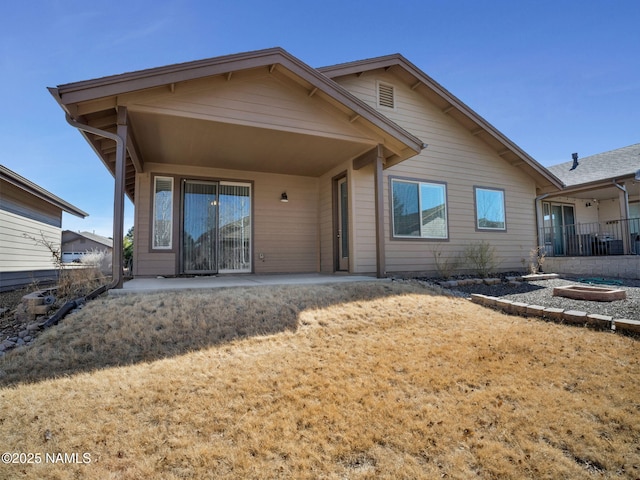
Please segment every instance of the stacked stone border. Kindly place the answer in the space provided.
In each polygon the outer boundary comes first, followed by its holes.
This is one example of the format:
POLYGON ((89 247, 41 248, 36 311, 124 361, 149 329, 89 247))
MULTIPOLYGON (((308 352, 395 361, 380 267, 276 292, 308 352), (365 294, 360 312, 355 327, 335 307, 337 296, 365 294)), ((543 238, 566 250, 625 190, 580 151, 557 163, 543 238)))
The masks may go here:
MULTIPOLYGON (((530 317, 576 325, 593 327, 600 329, 630 334, 640 334, 640 321, 628 319, 615 319, 610 316, 575 310, 566 310, 558 308, 552 308, 539 305, 531 305, 493 296, 478 294, 470 294, 471 301, 480 305, 496 309, 509 314, 530 317)), ((453 281, 441 282, 440 287, 449 288, 473 284, 482 284, 493 285, 503 282, 498 278, 488 278, 486 279, 468 279, 453 281)), ((520 277, 507 277, 506 281, 517 284, 522 281, 560 278, 558 274, 543 274, 541 275, 528 275, 520 277)))

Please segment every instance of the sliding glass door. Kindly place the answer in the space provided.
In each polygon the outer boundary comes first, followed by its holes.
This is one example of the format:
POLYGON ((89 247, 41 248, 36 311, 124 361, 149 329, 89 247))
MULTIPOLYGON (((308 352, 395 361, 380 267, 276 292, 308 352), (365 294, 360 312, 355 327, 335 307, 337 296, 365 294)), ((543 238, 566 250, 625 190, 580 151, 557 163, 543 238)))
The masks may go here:
POLYGON ((217 273, 217 241, 218 223, 217 219, 218 203, 218 184, 213 182, 184 181, 183 188, 183 206, 184 210, 183 221, 183 239, 182 243, 183 253, 183 273, 217 273))
POLYGON ((219 250, 220 254, 219 267, 220 272, 251 272, 251 250, 250 246, 251 234, 251 210, 250 185, 226 182, 220 182, 219 223, 220 228, 219 239, 219 250))
POLYGON ((182 268, 182 273, 202 274, 244 272, 251 272, 251 189, 249 184, 240 183, 191 180, 183 180, 182 268))
POLYGON ((576 235, 575 216, 574 205, 558 204, 544 202, 543 205, 545 236, 545 243, 550 244, 554 255, 560 255, 575 254, 575 250, 579 248, 576 235))

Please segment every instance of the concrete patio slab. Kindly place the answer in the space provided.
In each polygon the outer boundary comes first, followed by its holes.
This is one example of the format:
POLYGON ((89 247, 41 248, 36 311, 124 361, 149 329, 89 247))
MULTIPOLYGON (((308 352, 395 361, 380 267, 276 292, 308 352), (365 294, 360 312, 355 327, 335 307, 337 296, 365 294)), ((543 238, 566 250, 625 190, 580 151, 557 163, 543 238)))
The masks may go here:
POLYGON ((350 275, 309 273, 311 274, 282 274, 260 275, 253 274, 186 277, 164 278, 136 278, 125 282, 122 289, 109 290, 109 295, 124 295, 134 293, 149 293, 195 289, 204 289, 238 287, 246 287, 268 285, 309 285, 371 281, 382 282, 391 282, 389 278, 380 279, 373 276, 361 275, 350 275))

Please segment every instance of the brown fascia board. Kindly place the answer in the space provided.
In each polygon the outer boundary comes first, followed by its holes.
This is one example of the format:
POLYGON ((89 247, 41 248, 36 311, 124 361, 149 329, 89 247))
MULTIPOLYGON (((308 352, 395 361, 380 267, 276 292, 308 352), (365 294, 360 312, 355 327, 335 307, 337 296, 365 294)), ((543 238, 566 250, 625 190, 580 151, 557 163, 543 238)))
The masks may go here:
POLYGON ((247 69, 279 64, 345 106, 367 121, 404 144, 417 154, 424 148, 423 142, 360 100, 335 82, 290 54, 280 47, 231 55, 155 68, 62 85, 49 89, 51 93, 58 101, 64 110, 70 113, 70 105, 138 90, 142 90, 175 83, 247 69))
POLYGON ((390 55, 318 68, 319 71, 331 78, 360 73, 377 69, 398 66, 402 68, 435 93, 497 140, 521 159, 539 174, 547 180, 555 187, 559 189, 564 186, 562 181, 530 156, 487 121, 441 85, 400 54, 396 53, 390 55))
POLYGON ((0 178, 28 193, 35 196, 68 213, 76 216, 82 218, 89 216, 89 214, 83 211, 53 194, 36 184, 23 177, 4 166, 0 164, 0 178))
POLYGON ((238 70, 276 63, 285 52, 280 47, 252 52, 249 52, 194 61, 147 69, 61 85, 57 86, 62 102, 66 105, 156 87, 209 76, 218 75, 238 70))

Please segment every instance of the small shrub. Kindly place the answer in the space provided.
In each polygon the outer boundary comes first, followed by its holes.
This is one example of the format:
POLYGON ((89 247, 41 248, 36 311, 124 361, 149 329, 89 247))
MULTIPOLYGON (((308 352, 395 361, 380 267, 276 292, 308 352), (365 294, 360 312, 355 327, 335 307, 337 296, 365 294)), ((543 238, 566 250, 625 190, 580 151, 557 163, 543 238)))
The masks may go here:
POLYGON ((95 249, 91 251, 86 253, 81 257, 80 262, 81 264, 90 266, 94 267, 99 270, 103 274, 107 274, 111 271, 112 259, 112 254, 107 252, 104 250, 99 250, 95 249))
POLYGON ((536 274, 542 271, 542 266, 545 262, 546 252, 543 246, 539 246, 532 249, 529 254, 529 272, 532 274, 536 274))
POLYGON ((465 248, 464 257, 471 270, 478 275, 485 278, 498 267, 498 262, 495 250, 495 248, 485 241, 479 241, 481 242, 471 243, 465 248))
POLYGON ((450 278, 453 274, 458 268, 460 264, 460 257, 457 253, 455 256, 448 256, 444 257, 439 245, 433 248, 432 252, 437 273, 439 277, 446 279, 450 278))

